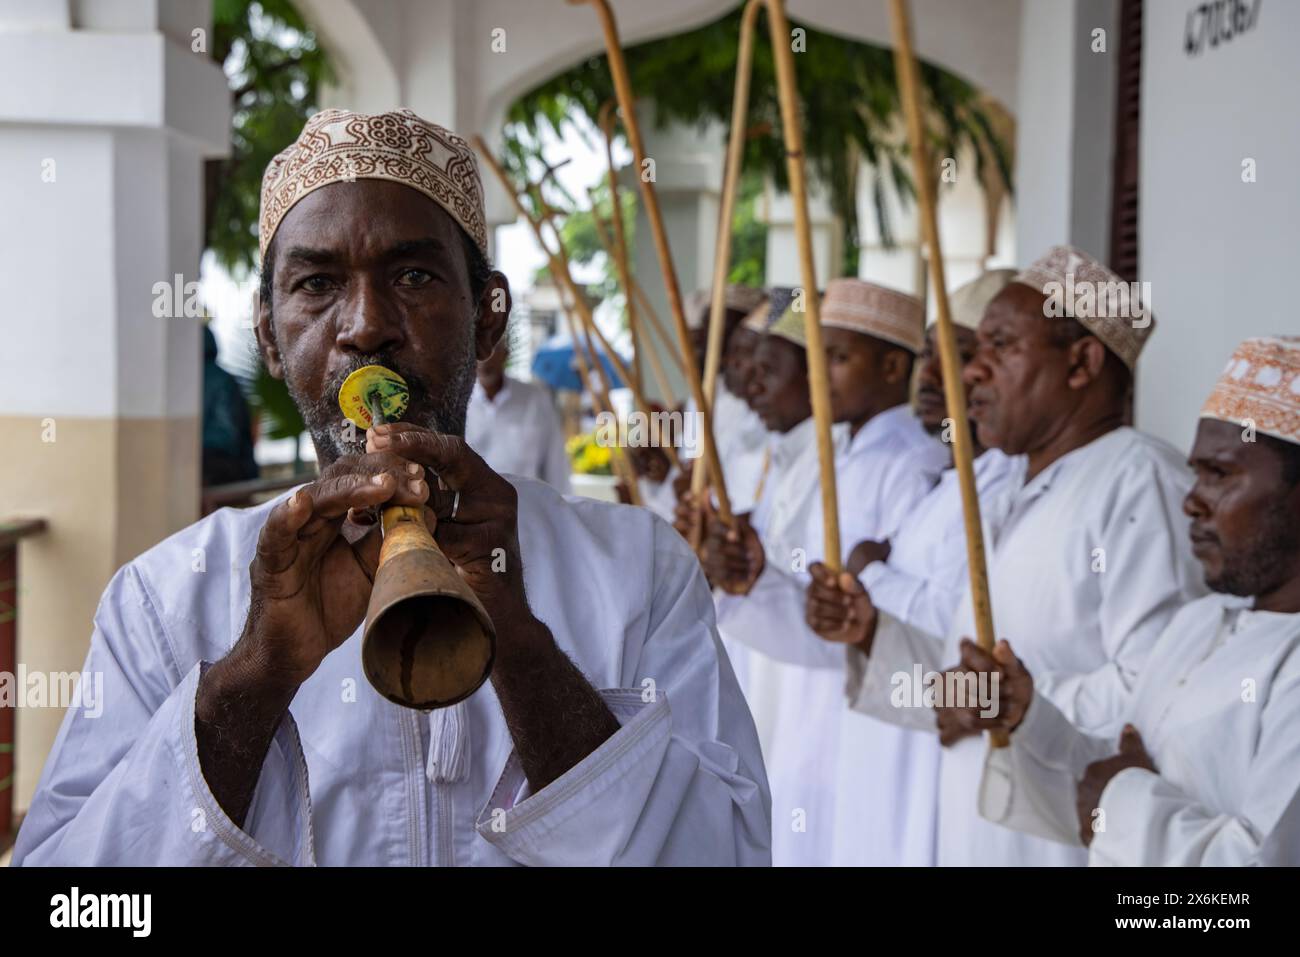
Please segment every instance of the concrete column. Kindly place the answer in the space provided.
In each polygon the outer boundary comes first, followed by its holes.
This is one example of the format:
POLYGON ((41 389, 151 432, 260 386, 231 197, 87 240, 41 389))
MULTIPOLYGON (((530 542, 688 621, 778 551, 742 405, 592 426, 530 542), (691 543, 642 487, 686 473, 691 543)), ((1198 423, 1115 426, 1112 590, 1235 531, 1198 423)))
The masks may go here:
POLYGON ((1068 242, 1104 260, 1109 255, 1109 229, 1114 138, 1115 96, 1119 42, 1116 0, 1062 0, 1058 3, 1026 3, 1021 5, 1019 90, 1017 106, 1017 256, 1027 262, 1052 245, 1068 242), (1093 52, 1095 30, 1105 30, 1105 52, 1093 52))
MULTIPOLYGON (((765 190, 760 217, 768 226, 766 254, 766 281, 770 286, 803 286, 795 226, 793 201, 789 194, 777 192, 769 181, 765 190)), ((824 289, 827 281, 840 275, 842 262, 842 226, 839 219, 832 211, 825 190, 810 178, 808 200, 815 268, 819 287, 824 289)))
MULTIPOLYGON (((208 0, 161 4, 140 0, 0 4, 0 207, 6 214, 0 237, 0 287, 5 290, 4 346, 0 359, 0 515, 43 517, 50 531, 23 546, 18 661, 34 671, 78 671, 84 661, 98 597, 117 567, 198 516, 202 345, 198 318, 155 318, 156 283, 197 282, 202 243, 202 160, 227 149, 230 119, 226 79, 207 54, 193 51, 211 29, 208 0)), ((63 715, 59 709, 29 709, 18 716, 16 803, 25 807, 63 715)))
MULTIPOLYGON (((993 255, 988 256, 986 196, 976 171, 974 151, 967 148, 956 160, 953 182, 940 182, 937 193, 940 232, 947 283, 950 291, 977 277, 984 269, 1015 266, 1015 217, 1009 198, 1002 202, 993 255)), ((885 203, 894 241, 893 249, 883 247, 872 191, 875 171, 864 166, 859 177, 858 207, 860 247, 858 277, 925 298, 933 316, 933 300, 928 295, 929 282, 926 259, 921 250, 919 208, 914 199, 903 208, 890 184, 885 185, 885 203)))

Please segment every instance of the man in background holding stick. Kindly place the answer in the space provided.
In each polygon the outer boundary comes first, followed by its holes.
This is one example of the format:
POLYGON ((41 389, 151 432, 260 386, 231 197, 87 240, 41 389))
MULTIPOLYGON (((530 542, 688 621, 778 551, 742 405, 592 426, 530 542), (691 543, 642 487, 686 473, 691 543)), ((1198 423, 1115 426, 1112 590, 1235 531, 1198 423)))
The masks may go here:
POLYGON ((1186 605, 1168 623, 1124 708, 1127 723, 1118 737, 1089 735, 1073 725, 1047 695, 1036 692, 1037 679, 1004 640, 991 655, 965 641, 962 647, 962 672, 999 674, 1000 706, 994 718, 966 708, 959 713, 964 725, 1010 731, 1010 746, 991 755, 979 793, 980 812, 991 821, 1067 844, 1087 846, 1091 864, 1141 866, 1300 865, 1300 845, 1284 841, 1300 824, 1300 338, 1263 338, 1242 342, 1205 405, 1189 461, 1198 479, 1182 504, 1191 520, 1191 544, 1212 594, 1186 605))
MULTIPOLYGON (((1114 305, 1096 291, 1130 286, 1090 256, 1070 247, 1053 247, 993 299, 980 322, 977 353, 964 370, 980 444, 1024 459, 1000 496, 981 505, 990 534, 989 581, 1000 634, 1018 643, 1030 667, 1040 669, 1041 689, 1077 726, 1095 734, 1117 733, 1122 709, 1157 636, 1177 609, 1204 592, 1185 538, 1187 522, 1179 506, 1192 481, 1179 455, 1166 444, 1124 425, 1133 370, 1156 320, 1137 298, 1114 305), (1070 290, 1074 297, 1062 304, 1061 290, 1070 290)), ((920 729, 938 729, 943 750, 939 814, 939 863, 959 865, 1078 865, 1086 859, 1078 850, 995 826, 979 817, 976 800, 986 749, 976 730, 959 722, 952 708, 931 709, 924 693, 929 676, 940 675, 960 657, 959 641, 975 633, 970 591, 966 591, 945 637, 937 635, 875 608, 858 580, 847 573, 837 576, 819 614, 831 615, 837 605, 844 616, 840 629, 818 625, 823 638, 847 645, 850 705, 886 721, 920 729)))
POLYGON ((544 481, 563 494, 570 492, 570 462, 565 450, 563 430, 550 392, 542 385, 519 380, 505 374, 510 352, 509 329, 489 357, 478 363, 476 380, 466 415, 466 441, 496 471, 544 481))

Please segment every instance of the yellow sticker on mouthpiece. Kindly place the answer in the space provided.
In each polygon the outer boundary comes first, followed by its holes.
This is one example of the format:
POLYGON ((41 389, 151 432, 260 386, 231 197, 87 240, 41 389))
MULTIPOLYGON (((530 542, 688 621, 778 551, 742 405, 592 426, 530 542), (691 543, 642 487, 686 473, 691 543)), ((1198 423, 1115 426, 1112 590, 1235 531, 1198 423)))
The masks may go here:
POLYGON ((372 425, 371 405, 374 395, 378 397, 383 416, 386 421, 398 420, 406 410, 409 400, 408 386, 403 378, 393 371, 379 365, 369 365, 356 370, 348 376, 340 389, 338 400, 343 415, 360 428, 367 429, 372 425))

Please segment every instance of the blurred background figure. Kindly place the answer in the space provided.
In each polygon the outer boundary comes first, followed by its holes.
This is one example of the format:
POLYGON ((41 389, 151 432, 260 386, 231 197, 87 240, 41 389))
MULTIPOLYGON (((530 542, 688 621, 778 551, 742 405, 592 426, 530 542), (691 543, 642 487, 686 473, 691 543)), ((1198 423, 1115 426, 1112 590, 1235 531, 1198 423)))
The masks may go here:
POLYGON ((202 443, 202 468, 203 486, 208 487, 256 479, 260 473, 253 455, 254 442, 253 423, 245 397, 235 377, 217 364, 218 345, 210 326, 205 325, 203 330, 204 346, 202 443))
POLYGON ((564 494, 570 493, 570 463, 565 448, 564 434, 550 391, 543 386, 514 378, 506 374, 510 337, 509 333, 502 337, 492 355, 478 363, 477 376, 466 415, 466 440, 495 471, 543 480, 564 494))

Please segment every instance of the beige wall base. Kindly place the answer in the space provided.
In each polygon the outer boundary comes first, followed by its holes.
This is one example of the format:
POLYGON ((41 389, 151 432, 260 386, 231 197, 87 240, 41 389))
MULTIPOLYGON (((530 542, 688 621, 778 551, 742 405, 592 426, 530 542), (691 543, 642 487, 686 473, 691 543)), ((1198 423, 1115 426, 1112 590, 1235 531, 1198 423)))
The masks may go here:
MULTIPOLYGON (((200 484, 198 419, 122 419, 0 416, 0 518, 37 517, 47 520, 48 530, 20 545, 18 659, 30 671, 80 671, 88 649, 93 616, 104 587, 120 565, 197 518, 200 484), (46 441, 52 423, 54 441, 46 441)), ((20 709, 17 715, 15 805, 22 809, 28 805, 64 714, 62 709, 20 709)))

